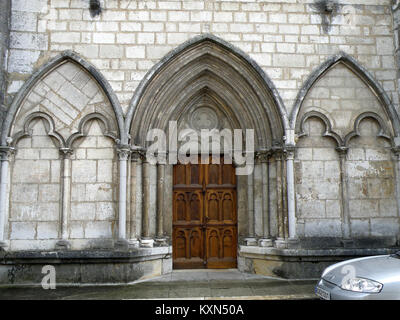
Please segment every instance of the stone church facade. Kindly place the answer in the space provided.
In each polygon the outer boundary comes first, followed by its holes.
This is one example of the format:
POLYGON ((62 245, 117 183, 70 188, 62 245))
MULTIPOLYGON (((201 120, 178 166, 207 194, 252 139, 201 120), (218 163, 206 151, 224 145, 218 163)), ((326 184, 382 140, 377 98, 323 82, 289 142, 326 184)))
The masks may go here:
POLYGON ((400 246, 400 204, 399 31, 400 7, 398 1, 382 0, 241 0, 156 1, 146 0, 7 0, 0 3, 1 184, 0 189, 0 283, 40 282, 42 265, 55 264, 60 282, 125 282, 169 272, 172 268, 233 267, 245 272, 288 277, 317 277, 324 266, 347 258, 391 252, 400 246), (208 129, 253 129, 255 138, 254 171, 249 175, 234 175, 235 164, 186 166, 168 163, 150 163, 146 157, 150 142, 145 138, 150 129, 158 128, 167 132, 171 121, 175 121, 180 129, 201 130, 200 117, 208 129))

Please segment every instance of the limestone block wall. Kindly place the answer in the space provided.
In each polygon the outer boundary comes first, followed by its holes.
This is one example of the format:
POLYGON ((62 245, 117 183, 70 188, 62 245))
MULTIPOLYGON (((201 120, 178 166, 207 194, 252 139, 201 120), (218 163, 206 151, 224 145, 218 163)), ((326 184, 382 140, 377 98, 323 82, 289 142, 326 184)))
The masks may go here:
MULTIPOLYGON (((87 239, 111 239, 116 237, 117 231, 117 196, 118 166, 117 157, 112 139, 104 137, 99 124, 97 120, 93 120, 90 124, 90 128, 87 137, 79 139, 73 144, 74 152, 71 158, 71 163, 72 167, 71 172, 72 181, 71 188, 71 210, 69 218, 70 222, 69 238, 72 240, 87 239)), ((74 242, 79 248, 79 240, 74 242)), ((82 247, 85 247, 86 242, 84 240, 82 247)))
POLYGON ((167 53, 185 41, 199 34, 211 33, 223 39, 252 57, 274 82, 289 113, 298 91, 312 70, 338 51, 343 51, 351 55, 367 68, 386 90, 396 106, 398 105, 398 90, 396 80, 394 49, 394 41, 390 0, 337 0, 334 13, 327 16, 310 0, 295 0, 291 1, 269 0, 264 1, 250 0, 200 0, 194 1, 102 0, 102 14, 91 18, 87 0, 12 0, 11 30, 7 74, 8 81, 7 94, 13 96, 32 72, 48 59, 65 50, 73 50, 96 66, 110 83, 115 91, 125 112, 128 107, 132 94, 148 70, 167 53))
POLYGON ((347 165, 349 201, 351 229, 351 234, 353 238, 362 237, 388 237, 398 235, 399 229, 399 222, 398 205, 396 199, 396 168, 393 155, 390 149, 390 144, 382 138, 377 138, 380 129, 378 124, 374 120, 366 119, 360 125, 360 132, 361 136, 353 139, 349 145, 349 151, 346 163, 347 165))
POLYGON ((9 142, 16 151, 10 162, 11 164, 9 190, 9 200, 6 206, 8 213, 6 228, 11 250, 41 249, 52 250, 60 239, 70 240, 71 249, 84 249, 97 246, 108 247, 112 246, 117 233, 118 205, 118 159, 116 151, 117 138, 119 134, 113 107, 95 78, 86 70, 71 59, 64 59, 37 79, 27 91, 13 122, 11 129, 9 142))
POLYGON ((299 139, 297 144, 296 161, 297 212, 299 235, 306 237, 313 236, 364 238, 373 237, 391 237, 395 239, 399 233, 399 212, 397 200, 396 177, 396 159, 392 151, 393 143, 390 139, 393 135, 387 110, 364 78, 344 62, 339 61, 328 69, 313 85, 306 96, 299 113, 298 124, 299 139))
POLYGON ((44 112, 50 115, 54 121, 55 125, 55 130, 61 134, 65 140, 80 129, 78 127, 84 116, 90 113, 97 112, 102 114, 108 118, 112 129, 116 131, 116 125, 113 112, 109 102, 93 77, 75 63, 67 60, 59 65, 41 79, 38 80, 35 85, 24 100, 19 110, 17 119, 15 121, 13 127, 14 132, 21 130, 27 115, 33 112, 44 112))
POLYGON ((300 237, 316 237, 320 236, 333 237, 342 237, 341 222, 342 210, 341 206, 340 179, 340 169, 339 156, 335 150, 335 142, 328 138, 322 136, 325 131, 325 125, 319 120, 313 118, 306 122, 308 136, 299 140, 296 152, 296 163, 295 167, 296 179, 296 194, 298 233, 300 237))
POLYGON ((61 172, 60 168, 61 162, 57 145, 46 133, 44 121, 40 119, 31 124, 32 136, 20 139, 17 145, 17 150, 14 156, 14 161, 11 170, 10 201, 8 232, 12 250, 29 249, 53 249, 59 236, 60 210, 60 191, 61 172))
MULTIPOLYGON (((87 63, 86 69, 71 59, 66 59, 46 71, 23 98, 11 128, 9 143, 18 149, 11 162, 7 230, 12 248, 53 248, 56 240, 62 236, 62 213, 66 211, 64 199, 69 199, 67 235, 75 249, 93 245, 96 239, 109 241, 117 237, 118 202, 117 187, 119 182, 116 147, 119 141, 120 120, 127 116, 131 100, 146 74, 169 52, 194 36, 211 33, 251 58, 271 80, 276 95, 282 98, 283 109, 295 125, 296 133, 295 165, 297 234, 301 237, 368 237, 399 236, 400 226, 395 162, 391 155, 389 138, 395 136, 387 106, 367 80, 367 73, 361 74, 344 60, 334 64, 317 79, 301 104, 298 115, 291 113, 296 105, 296 98, 314 70, 326 62, 333 55, 343 52, 363 67, 385 93, 396 110, 399 106, 391 0, 336 0, 333 13, 327 14, 311 0, 201 0, 195 1, 101 0, 102 14, 93 18, 90 13, 87 0, 11 0, 10 42, 6 48, 5 85, 6 108, 10 108, 20 89, 29 82, 32 74, 41 70, 46 63, 66 50, 72 50, 87 63), (68 198, 62 187, 64 162, 69 164, 71 188, 68 198), (46 114, 49 120, 26 121, 35 112, 46 114), (59 148, 71 149, 70 161, 64 161, 59 148), (121 105, 123 113, 116 115, 116 105, 121 105), (91 121, 88 117, 94 113, 98 120, 91 121), (345 154, 337 153, 338 146, 345 154), (104 91, 105 83, 111 87, 104 91), (311 112, 314 116, 304 119, 311 112)), ((156 172, 143 165, 143 185, 137 186, 138 172, 137 163, 128 167, 127 231, 129 240, 142 235, 141 209, 151 212, 148 234, 154 237, 157 231, 156 172)), ((268 211, 271 237, 287 236, 287 205, 285 177, 285 158, 279 166, 272 155, 268 167, 269 204, 268 211)), ((239 236, 246 237, 249 229, 247 211, 247 178, 240 177, 238 183, 239 236)), ((257 165, 255 176, 254 220, 256 237, 262 236, 261 173, 257 165)), ((171 230, 171 196, 165 193, 164 228, 166 234, 171 230)), ((168 167, 165 186, 170 185, 172 167, 168 167)), ((122 130, 135 136, 127 124, 122 130)), ((245 65, 250 74, 256 74, 250 66, 245 65)))

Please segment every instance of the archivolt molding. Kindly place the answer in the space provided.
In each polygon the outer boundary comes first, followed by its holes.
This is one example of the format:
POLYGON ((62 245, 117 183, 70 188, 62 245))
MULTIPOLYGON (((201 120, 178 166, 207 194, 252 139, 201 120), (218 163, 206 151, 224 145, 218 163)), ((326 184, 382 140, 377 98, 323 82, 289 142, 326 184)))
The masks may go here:
POLYGON ((325 131, 323 135, 323 137, 329 137, 335 140, 338 148, 342 147, 344 145, 343 140, 339 135, 332 130, 332 125, 329 119, 323 114, 317 111, 311 111, 303 115, 300 124, 300 129, 298 134, 297 135, 298 138, 305 137, 303 136, 308 136, 308 132, 307 134, 304 129, 304 125, 307 120, 311 118, 317 118, 323 122, 325 126, 325 131))
POLYGON ((66 145, 64 138, 55 130, 55 126, 52 117, 47 114, 43 112, 34 112, 26 117, 25 122, 24 120, 23 130, 19 131, 14 135, 9 143, 11 147, 15 148, 19 140, 24 137, 32 136, 32 129, 29 128, 32 121, 37 119, 41 119, 45 120, 45 124, 46 131, 48 136, 52 137, 58 142, 59 148, 64 148, 66 145))
POLYGON ((79 124, 78 128, 78 132, 73 134, 67 139, 66 144, 68 148, 72 149, 73 143, 78 139, 82 137, 86 137, 88 135, 88 131, 87 127, 89 122, 92 120, 99 120, 100 125, 104 136, 106 136, 114 140, 118 145, 121 141, 117 137, 113 131, 111 131, 109 121, 105 116, 99 113, 91 113, 82 118, 79 124))
POLYGON ((24 100, 36 83, 41 79, 49 72, 67 60, 69 60, 76 63, 88 72, 97 82, 103 90, 110 102, 116 118, 118 126, 120 139, 124 144, 128 144, 128 135, 125 129, 124 118, 121 106, 117 98, 110 85, 103 75, 91 64, 86 61, 74 52, 68 50, 63 52, 49 61, 37 70, 24 84, 15 97, 5 117, 1 133, 0 144, 2 146, 7 146, 7 140, 19 109, 21 107, 24 100))
POLYGON ((376 96, 384 108, 392 124, 392 126, 396 136, 400 136, 400 121, 397 113, 393 105, 388 96, 378 81, 374 79, 372 75, 355 59, 344 52, 340 52, 339 54, 333 56, 326 61, 313 71, 303 85, 296 98, 290 117, 290 128, 295 129, 297 121, 297 118, 303 103, 308 93, 316 82, 328 71, 338 63, 343 63, 361 79, 363 80, 376 96))
POLYGON ((269 125, 271 133, 267 134, 263 131, 263 136, 275 135, 274 140, 279 134, 281 141, 289 127, 288 118, 282 100, 272 82, 257 64, 248 56, 225 41, 209 34, 195 37, 184 43, 168 54, 155 65, 146 75, 135 92, 130 104, 125 123, 126 127, 132 135, 132 143, 144 146, 145 134, 148 129, 156 127, 167 122, 171 117, 177 119, 179 113, 183 110, 178 110, 178 105, 184 104, 184 100, 206 88, 221 100, 236 115, 238 120, 252 128, 264 130, 269 125))
POLYGON ((385 123, 381 117, 375 113, 371 112, 367 112, 360 114, 356 119, 354 123, 354 130, 345 136, 344 141, 344 146, 349 147, 350 140, 355 137, 357 137, 361 136, 359 129, 360 124, 363 120, 367 118, 371 118, 375 120, 379 125, 380 126, 380 130, 377 136, 383 138, 387 140, 393 145, 393 140, 391 136, 388 132, 389 132, 385 123))

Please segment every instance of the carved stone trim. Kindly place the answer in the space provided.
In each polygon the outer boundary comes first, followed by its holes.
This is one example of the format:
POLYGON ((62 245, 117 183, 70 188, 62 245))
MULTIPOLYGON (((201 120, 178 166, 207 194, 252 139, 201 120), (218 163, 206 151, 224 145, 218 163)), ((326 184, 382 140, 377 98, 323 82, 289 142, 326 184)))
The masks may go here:
POLYGON ((53 137, 57 141, 60 148, 64 148, 66 145, 64 138, 55 130, 55 125, 53 120, 51 116, 43 112, 34 112, 27 116, 24 122, 23 129, 15 134, 10 141, 10 146, 15 147, 20 139, 28 136, 32 136, 32 130, 28 128, 32 122, 37 119, 42 119, 46 122, 45 128, 48 136, 53 137))
POLYGON ((343 145, 343 141, 341 137, 336 133, 332 130, 332 125, 329 119, 323 114, 317 111, 311 111, 305 114, 304 114, 301 120, 300 125, 300 130, 298 134, 297 133, 298 138, 309 135, 305 132, 304 126, 306 121, 311 118, 317 118, 322 121, 325 125, 325 131, 323 135, 323 137, 329 137, 335 140, 337 147, 339 147, 343 145))
POLYGON ((360 136, 359 126, 362 121, 367 118, 371 118, 377 121, 380 127, 380 131, 377 136, 383 138, 387 140, 393 145, 393 141, 383 120, 378 114, 371 112, 367 112, 360 114, 356 119, 354 123, 354 130, 345 136, 344 141, 344 146, 348 147, 349 143, 352 138, 360 136))
POLYGON ((109 121, 105 116, 99 113, 95 112, 87 115, 80 121, 78 128, 78 132, 77 132, 73 134, 67 139, 66 146, 70 148, 72 148, 73 143, 79 138, 88 136, 87 126, 88 122, 92 120, 98 120, 100 121, 100 125, 104 136, 110 137, 112 139, 117 143, 121 142, 120 141, 115 134, 110 128, 111 128, 109 121))
POLYGON ((298 121, 298 115, 305 99, 308 93, 316 82, 330 69, 338 63, 342 63, 356 74, 374 93, 382 104, 390 119, 396 136, 400 136, 400 120, 396 110, 388 95, 378 81, 354 58, 344 52, 340 52, 327 60, 314 70, 309 77, 304 83, 296 98, 290 117, 290 127, 294 130, 298 121))

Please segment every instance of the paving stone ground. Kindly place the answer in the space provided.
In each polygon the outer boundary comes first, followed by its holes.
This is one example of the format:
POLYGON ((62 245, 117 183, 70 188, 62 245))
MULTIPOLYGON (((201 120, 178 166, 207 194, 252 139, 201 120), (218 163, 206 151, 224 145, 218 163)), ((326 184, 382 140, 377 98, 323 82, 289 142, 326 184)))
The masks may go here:
POLYGON ((149 280, 141 281, 126 285, 112 285, 60 287, 54 290, 45 290, 40 287, 6 287, 0 288, 0 300, 16 299, 21 300, 39 299, 60 300, 96 300, 153 299, 241 299, 255 299, 276 300, 299 299, 315 299, 314 290, 317 280, 288 280, 241 273, 236 270, 187 270, 183 271, 174 271, 169 274, 149 280))

